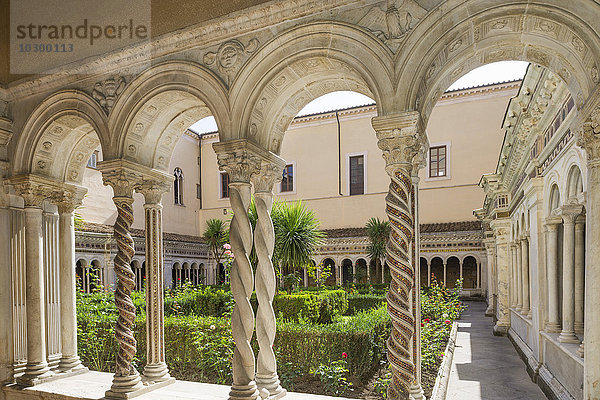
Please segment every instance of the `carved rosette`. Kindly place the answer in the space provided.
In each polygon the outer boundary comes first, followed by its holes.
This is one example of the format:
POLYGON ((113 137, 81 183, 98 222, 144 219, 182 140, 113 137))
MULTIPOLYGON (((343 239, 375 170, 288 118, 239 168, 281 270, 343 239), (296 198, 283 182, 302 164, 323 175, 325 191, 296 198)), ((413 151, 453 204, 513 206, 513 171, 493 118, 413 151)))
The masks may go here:
POLYGON ((377 133, 378 145, 383 152, 383 156, 386 162, 386 169, 391 179, 389 190, 386 200, 386 212, 390 221, 391 233, 387 248, 387 260, 392 278, 387 296, 388 308, 392 321, 392 333, 387 342, 388 356, 393 374, 387 395, 389 399, 409 399, 409 393, 419 385, 417 381, 417 368, 419 345, 415 336, 416 328, 417 305, 415 281, 415 191, 412 178, 413 166, 417 167, 421 162, 418 157, 427 141, 419 127, 419 113, 407 113, 402 115, 374 118, 373 125, 377 133))
POLYGON ((251 189, 250 180, 252 176, 260 171, 260 158, 247 141, 243 140, 237 140, 213 144, 216 153, 220 169, 226 171, 230 178, 230 202, 234 215, 230 224, 230 243, 235 257, 231 269, 231 288, 235 303, 232 315, 232 333, 235 343, 233 362, 233 383, 230 394, 230 399, 259 399, 259 394, 255 380, 255 357, 250 343, 254 330, 254 314, 250 302, 250 297, 254 288, 254 279, 252 267, 249 258, 253 243, 253 235, 252 228, 248 215, 248 211, 251 199, 251 189))
POLYGON ((256 273, 256 292, 258 303, 256 322, 257 339, 259 346, 256 380, 259 389, 268 391, 269 399, 278 399, 286 396, 286 390, 281 387, 277 372, 277 366, 273 348, 276 332, 276 319, 272 304, 276 288, 276 282, 272 259, 275 241, 275 235, 271 215, 273 200, 272 188, 274 184, 280 182, 282 178, 282 172, 286 163, 279 158, 277 163, 263 162, 260 173, 253 176, 256 209, 258 218, 254 235, 254 241, 258 262, 256 273))

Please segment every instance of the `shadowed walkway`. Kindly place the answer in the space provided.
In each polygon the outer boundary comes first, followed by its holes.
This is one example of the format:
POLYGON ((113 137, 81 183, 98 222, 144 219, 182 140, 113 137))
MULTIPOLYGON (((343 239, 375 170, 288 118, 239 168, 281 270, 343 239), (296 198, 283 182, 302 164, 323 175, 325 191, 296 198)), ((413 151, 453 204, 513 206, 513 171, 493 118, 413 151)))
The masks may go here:
POLYGON ((502 399, 521 400, 546 400, 545 396, 539 387, 532 382, 526 371, 525 365, 518 355, 508 338, 492 336, 493 319, 484 315, 486 305, 482 302, 469 302, 467 309, 459 322, 458 332, 447 392, 446 400, 498 400, 502 399))

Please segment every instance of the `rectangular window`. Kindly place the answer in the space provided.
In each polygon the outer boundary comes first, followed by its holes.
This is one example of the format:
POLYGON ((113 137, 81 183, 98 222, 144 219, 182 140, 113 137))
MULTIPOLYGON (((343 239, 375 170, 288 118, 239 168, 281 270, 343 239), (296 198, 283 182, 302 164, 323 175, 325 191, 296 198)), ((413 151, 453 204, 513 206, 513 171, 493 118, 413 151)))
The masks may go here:
POLYGON ((87 167, 92 168, 97 168, 97 165, 98 151, 94 151, 90 157, 87 164, 87 167))
POLYGON ((294 176, 293 165, 289 164, 291 165, 286 165, 283 171, 283 177, 281 183, 281 192, 290 192, 294 191, 294 176))
POLYGON ((197 199, 201 199, 202 197, 201 189, 201 185, 200 184, 196 184, 197 194, 197 199))
POLYGON ((220 175, 221 181, 221 198, 229 198, 229 177, 227 173, 223 171, 220 175))
POLYGON ((446 163, 447 159, 446 154, 446 147, 444 144, 443 146, 430 147, 429 162, 430 160, 429 171, 429 177, 442 177, 447 175, 447 170, 446 163))
POLYGON ((364 157, 365 156, 361 155, 349 157, 350 175, 350 195, 359 195, 364 194, 364 157))

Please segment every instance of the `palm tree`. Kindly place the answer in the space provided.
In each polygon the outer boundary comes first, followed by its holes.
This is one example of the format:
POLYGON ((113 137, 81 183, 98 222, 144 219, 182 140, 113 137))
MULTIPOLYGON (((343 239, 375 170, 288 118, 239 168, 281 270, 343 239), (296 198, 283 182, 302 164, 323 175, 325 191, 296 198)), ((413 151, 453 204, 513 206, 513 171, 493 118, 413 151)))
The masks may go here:
POLYGON ((367 249, 369 257, 376 260, 376 271, 377 277, 381 277, 381 283, 385 283, 383 267, 386 255, 386 248, 390 235, 391 229, 389 221, 382 221, 377 218, 370 218, 366 224, 367 234, 370 240, 370 243, 367 249))
POLYGON ((289 274, 310 264, 311 260, 310 257, 316 249, 323 241, 324 237, 324 233, 319 230, 319 221, 316 217, 313 211, 306 208, 301 201, 288 203, 286 202, 276 202, 273 207, 272 216, 275 232, 274 265, 281 265, 281 275, 289 274))
POLYGON ((225 222, 216 218, 207 220, 207 227, 204 232, 203 237, 208 243, 210 252, 216 263, 217 270, 221 259, 226 249, 222 246, 228 241, 228 228, 225 222))

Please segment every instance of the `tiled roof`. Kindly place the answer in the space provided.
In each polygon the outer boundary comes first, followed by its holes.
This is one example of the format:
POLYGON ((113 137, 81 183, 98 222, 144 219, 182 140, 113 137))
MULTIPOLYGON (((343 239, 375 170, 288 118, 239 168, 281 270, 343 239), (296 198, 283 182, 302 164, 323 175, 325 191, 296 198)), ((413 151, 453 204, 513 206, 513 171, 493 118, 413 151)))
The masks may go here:
MULTIPOLYGON (((478 231, 482 229, 480 221, 465 221, 461 222, 438 223, 432 224, 420 224, 421 233, 448 232, 478 231)), ((328 238, 366 237, 367 235, 366 228, 341 228, 339 229, 333 229, 323 230, 328 238)))
POLYGON ((464 221, 462 222, 436 223, 432 224, 421 224, 420 228, 422 233, 447 232, 454 232, 473 231, 482 230, 481 221, 464 221))
MULTIPOLYGON (((108 234, 113 234, 113 227, 109 225, 84 222, 79 225, 77 230, 83 232, 103 233, 108 234)), ((163 240, 174 241, 201 243, 205 242, 203 238, 198 236, 186 235, 178 234, 174 233, 164 232, 163 235, 163 240)), ((144 237, 144 230, 138 229, 131 229, 132 236, 137 237, 144 237)))

